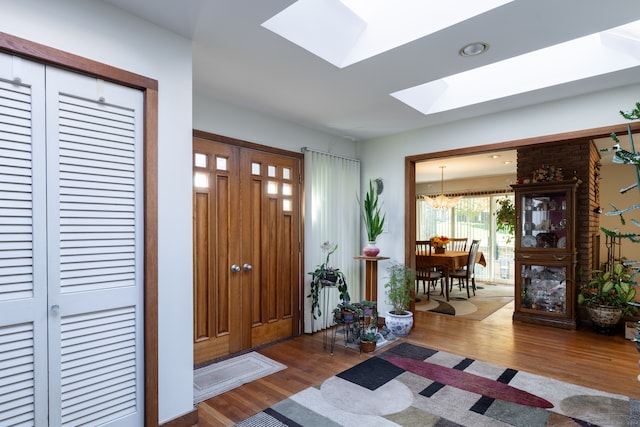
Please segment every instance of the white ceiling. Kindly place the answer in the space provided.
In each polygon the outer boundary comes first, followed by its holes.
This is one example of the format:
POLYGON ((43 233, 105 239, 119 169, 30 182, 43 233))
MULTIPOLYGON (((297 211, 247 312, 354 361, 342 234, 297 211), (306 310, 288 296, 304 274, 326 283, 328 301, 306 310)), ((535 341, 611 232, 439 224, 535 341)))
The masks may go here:
MULTIPOLYGON (((640 82, 640 66, 624 70, 535 90, 444 112, 424 115, 390 95, 394 92, 497 62, 570 40, 640 20, 640 0, 618 0, 614 3, 600 0, 518 0, 354 64, 339 68, 265 28, 262 24, 294 3, 294 0, 102 0, 192 40, 193 46, 193 91, 198 94, 352 140, 364 140, 442 123, 531 105, 577 95, 640 82), (490 49, 482 55, 464 58, 457 53, 464 44, 478 41, 489 43, 490 49)), ((445 177, 455 173, 456 165, 448 161, 445 177)), ((503 155, 514 160, 509 167, 516 168, 514 154, 503 155)), ((540 64, 541 69, 556 66, 552 64, 540 64)), ((461 169, 470 172, 469 161, 461 169)), ((435 168, 435 173, 439 179, 441 169, 435 168)), ((576 60, 585 52, 575 52, 576 60)))

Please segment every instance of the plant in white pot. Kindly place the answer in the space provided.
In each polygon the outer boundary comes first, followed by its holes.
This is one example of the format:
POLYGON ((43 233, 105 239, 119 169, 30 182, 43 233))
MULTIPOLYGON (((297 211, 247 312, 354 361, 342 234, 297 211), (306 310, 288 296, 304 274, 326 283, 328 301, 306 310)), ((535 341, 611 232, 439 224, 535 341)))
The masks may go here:
POLYGON ((367 233, 368 245, 363 250, 364 255, 368 257, 374 257, 378 255, 379 250, 376 246, 376 241, 379 235, 382 234, 386 215, 381 212, 381 203, 379 206, 379 194, 377 190, 377 186, 374 188, 373 180, 369 180, 369 189, 365 196, 364 200, 357 199, 362 209, 362 217, 367 233))
POLYGON ((411 293, 415 285, 415 271, 403 264, 393 263, 386 269, 389 275, 388 282, 384 285, 387 295, 387 302, 392 306, 392 310, 388 312, 385 318, 385 324, 390 331, 396 336, 402 337, 408 335, 412 328, 413 324, 413 313, 409 310, 409 306, 411 299, 411 293))
POLYGON ((636 292, 630 269, 621 263, 615 263, 606 271, 594 271, 593 277, 586 283, 581 285, 578 296, 578 303, 586 305, 589 316, 593 323, 596 331, 607 335, 613 332, 623 316, 630 316, 636 313, 636 307, 629 304, 634 299, 636 292))

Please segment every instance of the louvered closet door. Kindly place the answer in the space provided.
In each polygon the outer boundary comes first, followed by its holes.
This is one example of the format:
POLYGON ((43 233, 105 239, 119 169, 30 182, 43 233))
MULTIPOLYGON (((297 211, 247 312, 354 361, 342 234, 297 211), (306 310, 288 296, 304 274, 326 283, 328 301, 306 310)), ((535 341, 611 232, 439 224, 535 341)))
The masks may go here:
POLYGON ((143 393, 142 204, 141 120, 143 95, 138 91, 56 69, 46 69, 47 156, 47 233, 49 300, 49 403, 51 425, 78 425, 139 426, 143 424, 143 393))
POLYGON ((143 426, 142 223, 141 188, 142 94, 138 91, 36 64, 0 53, 0 426, 143 426))
POLYGON ((0 53, 0 425, 47 426, 47 316, 45 168, 44 120, 44 67, 0 53))

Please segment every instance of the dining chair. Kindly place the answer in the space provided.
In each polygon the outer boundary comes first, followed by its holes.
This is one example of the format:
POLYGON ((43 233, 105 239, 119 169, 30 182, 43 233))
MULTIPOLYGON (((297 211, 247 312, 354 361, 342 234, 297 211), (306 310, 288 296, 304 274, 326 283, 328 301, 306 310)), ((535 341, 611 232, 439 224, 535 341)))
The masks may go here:
POLYGON ((416 241, 416 292, 419 292, 420 281, 422 281, 423 287, 423 293, 426 294, 429 300, 431 286, 435 287, 436 283, 440 280, 441 286, 444 286, 442 269, 435 266, 426 258, 431 255, 432 247, 429 240, 425 241, 416 241))
POLYGON ((470 297, 469 284, 471 282, 474 297, 475 295, 476 286, 475 281, 475 267, 480 244, 480 240, 473 240, 470 247, 466 265, 465 267, 449 273, 449 277, 451 281, 451 288, 453 283, 453 279, 457 278, 461 289, 464 283, 466 287, 468 299, 470 297))
POLYGON ((451 238, 449 242, 448 242, 446 246, 448 250, 453 251, 465 251, 467 250, 467 246, 468 238, 451 238))

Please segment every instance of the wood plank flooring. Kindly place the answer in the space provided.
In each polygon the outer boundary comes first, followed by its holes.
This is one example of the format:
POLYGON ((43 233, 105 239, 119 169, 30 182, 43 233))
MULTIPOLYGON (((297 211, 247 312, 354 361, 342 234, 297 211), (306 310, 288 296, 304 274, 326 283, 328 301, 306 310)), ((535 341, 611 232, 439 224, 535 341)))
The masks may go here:
MULTIPOLYGON (((640 399, 640 389, 638 360, 640 356, 633 342, 625 340, 622 332, 615 336, 606 336, 594 333, 590 328, 579 328, 577 332, 536 325, 512 322, 513 302, 481 321, 468 320, 425 312, 416 313, 414 329, 406 341, 492 363, 559 379, 568 382, 640 399)), ((289 368, 198 404, 198 427, 230 426, 258 412, 295 393, 315 384, 360 362, 369 356, 337 345, 333 357, 323 346, 322 333, 304 335, 262 348, 258 352, 284 364, 289 368)))

